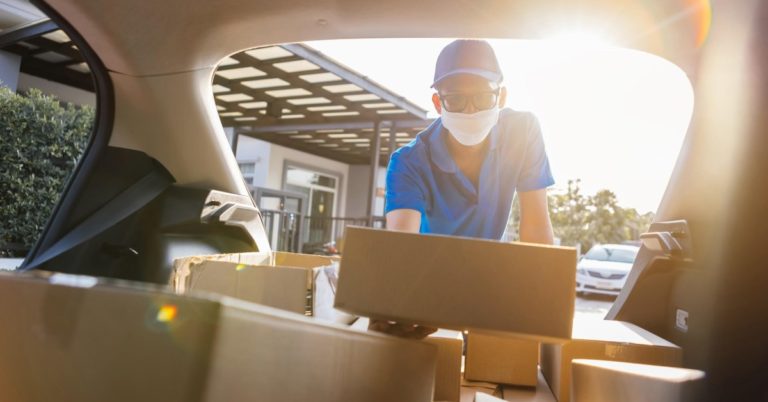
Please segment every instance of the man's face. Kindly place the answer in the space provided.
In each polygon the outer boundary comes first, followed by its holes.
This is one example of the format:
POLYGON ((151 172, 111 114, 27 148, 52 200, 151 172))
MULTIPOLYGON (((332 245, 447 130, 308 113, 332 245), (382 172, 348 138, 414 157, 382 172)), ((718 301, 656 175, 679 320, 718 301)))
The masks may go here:
POLYGON ((437 93, 433 94, 432 100, 437 112, 441 114, 443 110, 455 113, 464 113, 469 114, 489 109, 496 106, 503 107, 506 99, 506 89, 479 76, 468 74, 460 74, 443 79, 436 87, 437 93))

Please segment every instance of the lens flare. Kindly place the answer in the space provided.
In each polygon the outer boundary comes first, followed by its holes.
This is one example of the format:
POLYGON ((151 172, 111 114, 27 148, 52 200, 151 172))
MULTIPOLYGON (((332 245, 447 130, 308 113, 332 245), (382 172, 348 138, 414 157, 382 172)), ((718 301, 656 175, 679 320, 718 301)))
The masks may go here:
POLYGON ((703 45, 709 34, 712 21, 712 8, 709 0, 688 0, 690 9, 694 10, 697 30, 696 35, 696 46, 699 47, 703 45))
POLYGON ((171 322, 176 318, 178 311, 177 306, 168 304, 167 304, 160 307, 157 314, 157 321, 166 323, 171 322))

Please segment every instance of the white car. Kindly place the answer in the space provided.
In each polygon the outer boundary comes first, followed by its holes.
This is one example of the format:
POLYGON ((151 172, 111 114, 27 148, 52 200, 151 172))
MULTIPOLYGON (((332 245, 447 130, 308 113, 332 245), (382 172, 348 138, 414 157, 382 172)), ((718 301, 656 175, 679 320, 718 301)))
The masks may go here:
POLYGON ((577 267, 577 292, 584 293, 594 293, 612 295, 618 295, 625 283, 639 249, 637 246, 612 244, 594 245, 580 260, 577 267))

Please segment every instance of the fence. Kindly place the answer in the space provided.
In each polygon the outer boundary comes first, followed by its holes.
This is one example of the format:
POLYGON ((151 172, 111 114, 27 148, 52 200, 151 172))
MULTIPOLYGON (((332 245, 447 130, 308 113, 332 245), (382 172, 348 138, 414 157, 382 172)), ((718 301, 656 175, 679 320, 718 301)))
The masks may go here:
MULTIPOLYGON (((265 228, 273 250, 278 251, 301 252, 307 253, 322 252, 325 244, 338 241, 343 238, 344 232, 347 226, 369 226, 369 217, 356 218, 334 217, 318 217, 304 216, 298 213, 273 210, 261 210, 265 228)), ((385 218, 376 216, 372 218, 373 228, 385 228, 385 218)))

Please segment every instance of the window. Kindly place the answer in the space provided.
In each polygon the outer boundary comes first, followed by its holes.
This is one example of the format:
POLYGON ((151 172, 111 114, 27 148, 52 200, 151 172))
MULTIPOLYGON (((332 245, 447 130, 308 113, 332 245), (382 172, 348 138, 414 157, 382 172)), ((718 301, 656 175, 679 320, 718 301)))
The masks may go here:
POLYGON ((15 41, 0 49, 0 133, 0 182, 4 191, 0 193, 0 269, 16 268, 34 245, 46 224, 90 138, 94 119, 95 96, 91 71, 76 46, 67 35, 30 4, 24 4, 24 9, 5 8, 0 23, 1 35, 19 35, 15 41), (25 25, 40 28, 29 31, 21 29, 25 25))
POLYGON ((255 165, 257 164, 254 162, 239 162, 238 164, 241 171, 243 175, 245 182, 249 185, 253 185, 254 183, 255 165))

